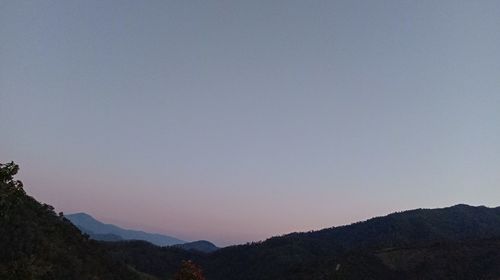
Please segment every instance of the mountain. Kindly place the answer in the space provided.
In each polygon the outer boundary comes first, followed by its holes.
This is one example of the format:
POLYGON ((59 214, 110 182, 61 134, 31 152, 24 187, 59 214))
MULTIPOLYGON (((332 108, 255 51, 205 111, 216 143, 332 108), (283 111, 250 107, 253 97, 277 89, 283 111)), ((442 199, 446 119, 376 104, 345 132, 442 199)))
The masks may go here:
POLYGON ((127 280, 142 279, 153 279, 134 271, 127 266, 120 262, 114 261, 102 246, 82 235, 78 229, 60 214, 56 214, 50 205, 40 203, 25 193, 22 183, 12 178, 18 172, 18 166, 13 163, 0 164, 0 279, 5 280, 30 279, 53 279, 58 280, 73 279, 77 280, 98 279, 123 279, 127 280))
POLYGON ((113 234, 96 234, 92 232, 87 230, 83 230, 80 228, 81 231, 89 236, 90 239, 101 241, 120 241, 124 240, 123 238, 117 235, 113 234))
POLYGON ((81 230, 91 236, 91 238, 98 240, 103 240, 102 237, 108 238, 112 235, 124 240, 143 240, 159 246, 167 246, 185 243, 187 242, 170 236, 159 234, 150 233, 142 231, 125 229, 112 224, 106 224, 99 221, 85 213, 75 213, 64 216, 68 219, 81 230))
POLYGON ((200 240, 198 241, 190 242, 181 244, 173 245, 176 247, 181 248, 185 250, 192 251, 190 250, 206 253, 210 253, 215 251, 219 249, 219 248, 212 243, 208 241, 204 240, 200 240))
POLYGON ((192 251, 182 251, 169 247, 161 248, 135 243, 118 242, 104 245, 117 260, 124 261, 139 270, 154 275, 172 275, 173 269, 179 267, 181 261, 189 259, 199 264, 203 269, 208 279, 214 280, 221 279, 394 279, 500 279, 500 208, 475 207, 466 205, 457 205, 452 207, 437 209, 419 209, 396 213, 345 226, 329 228, 317 231, 301 233, 293 233, 273 238, 260 242, 223 248, 208 254, 192 251))
MULTIPOLYGON (((91 240, 61 214, 56 214, 50 205, 42 204, 26 194, 21 183, 13 178, 17 171, 17 164, 0 164, 0 280, 33 279, 93 279, 97 280, 106 279, 142 280, 147 279, 172 279, 182 265, 188 263, 195 267, 200 266, 208 280, 248 280, 287 279, 298 280, 315 279, 319 280, 334 279, 354 280, 363 279, 413 280, 422 279, 500 279, 500 208, 475 207, 462 204, 440 209, 419 209, 390 214, 349 225, 308 232, 290 234, 274 237, 264 241, 223 248, 207 253, 192 247, 212 247, 209 242, 201 241, 184 245, 159 247, 146 241, 128 240, 117 241, 118 235, 103 233, 113 242, 91 240)), ((90 233, 103 238, 102 233, 90 233)), ((87 219, 88 215, 76 215, 87 219)))

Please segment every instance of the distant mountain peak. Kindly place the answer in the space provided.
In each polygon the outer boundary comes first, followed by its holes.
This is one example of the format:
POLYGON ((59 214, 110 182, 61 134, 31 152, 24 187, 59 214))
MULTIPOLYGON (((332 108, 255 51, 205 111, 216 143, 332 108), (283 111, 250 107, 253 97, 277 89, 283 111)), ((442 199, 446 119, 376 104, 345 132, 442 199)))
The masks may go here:
POLYGON ((97 221, 94 217, 89 214, 82 212, 77 212, 79 213, 75 213, 66 215, 64 216, 67 217, 71 216, 73 220, 74 219, 82 219, 93 220, 97 221))
MULTIPOLYGON (((461 203, 459 204, 454 205, 450 207, 447 208, 475 208, 477 207, 466 204, 461 203)), ((482 206, 477 206, 480 207, 482 206)))
POLYGON ((125 240, 143 240, 159 246, 167 246, 185 243, 183 240, 170 236, 161 234, 144 232, 145 231, 127 229, 111 224, 103 223, 88 214, 83 212, 69 214, 64 216, 68 219, 82 231, 99 240, 99 236, 108 236, 113 235, 125 240))
POLYGON ((84 212, 78 212, 76 213, 70 214, 68 215, 75 216, 81 216, 94 218, 89 214, 84 212))
POLYGON ((219 249, 217 246, 210 242, 206 240, 198 240, 200 241, 195 241, 182 244, 174 245, 176 247, 184 249, 190 251, 197 251, 206 253, 210 253, 215 251, 219 249))

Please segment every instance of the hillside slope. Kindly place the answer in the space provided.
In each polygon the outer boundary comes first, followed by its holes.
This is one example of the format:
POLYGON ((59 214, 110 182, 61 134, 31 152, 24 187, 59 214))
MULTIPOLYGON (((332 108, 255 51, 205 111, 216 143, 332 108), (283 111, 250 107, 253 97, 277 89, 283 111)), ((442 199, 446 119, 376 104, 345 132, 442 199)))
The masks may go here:
POLYGON ((156 275, 170 275, 183 259, 190 259, 200 264, 209 280, 228 279, 385 279, 496 279, 500 278, 500 229, 500 209, 462 205, 457 205, 452 207, 437 209, 420 209, 396 213, 345 226, 304 233, 294 233, 278 237, 274 237, 262 242, 223 248, 207 255, 195 252, 181 252, 172 248, 145 247, 139 243, 118 243, 106 246, 116 259, 122 260, 142 271, 156 275), (153 261, 149 256, 155 256, 153 261))
POLYGON ((195 241, 182 244, 174 245, 176 247, 181 248, 185 250, 190 250, 197 251, 205 253, 210 253, 215 251, 219 249, 219 248, 212 243, 208 241, 204 240, 198 240, 200 241, 195 241))
POLYGON ((61 215, 55 214, 51 206, 40 203, 25 193, 21 182, 13 179, 18 169, 17 165, 10 163, 0 165, 0 279, 4 280, 33 279, 71 279, 82 280, 143 279, 140 275, 119 262, 112 261, 108 254, 95 242, 82 235, 79 230, 61 215))

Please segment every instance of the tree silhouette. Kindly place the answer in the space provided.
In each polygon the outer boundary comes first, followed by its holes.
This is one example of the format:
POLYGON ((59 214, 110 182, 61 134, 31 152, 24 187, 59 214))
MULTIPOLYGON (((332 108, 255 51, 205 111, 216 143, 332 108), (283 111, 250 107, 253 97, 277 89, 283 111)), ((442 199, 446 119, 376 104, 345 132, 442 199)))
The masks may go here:
POLYGON ((183 261, 180 269, 176 274, 174 277, 174 280, 205 280, 205 278, 203 275, 201 268, 195 264, 190 260, 186 261, 183 261))
POLYGON ((1 164, 0 162, 0 182, 2 187, 5 187, 17 190, 22 190, 23 186, 22 182, 18 180, 14 180, 12 176, 16 175, 19 169, 19 166, 13 162, 9 162, 11 163, 1 164))

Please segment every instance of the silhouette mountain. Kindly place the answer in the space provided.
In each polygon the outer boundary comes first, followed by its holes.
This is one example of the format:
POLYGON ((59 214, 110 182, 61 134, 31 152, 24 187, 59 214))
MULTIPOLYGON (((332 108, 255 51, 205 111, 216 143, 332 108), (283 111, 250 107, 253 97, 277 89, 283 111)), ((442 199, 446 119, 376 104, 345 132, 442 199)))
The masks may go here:
POLYGON ((317 231, 290 234, 271 238, 265 241, 223 248, 209 254, 191 251, 184 252, 171 248, 145 247, 140 243, 117 242, 112 244, 104 244, 117 260, 127 260, 128 264, 141 271, 155 275, 173 275, 171 268, 179 266, 181 261, 188 259, 200 264, 209 279, 406 279, 500 279, 500 208, 475 207, 461 204, 452 207, 437 209, 419 209, 396 213, 345 226, 329 228, 317 231))
POLYGON ((185 243, 187 242, 170 236, 152 233, 136 230, 125 229, 112 224, 106 224, 99 221, 88 214, 84 213, 76 213, 64 216, 68 219, 82 231, 90 235, 91 238, 98 240, 103 240, 103 238, 108 238, 112 235, 119 238, 118 240, 143 240, 159 246, 167 246, 185 243))
POLYGON ((123 238, 117 235, 113 234, 96 234, 90 231, 83 229, 79 228, 81 231, 88 235, 90 239, 101 241, 120 241, 124 240, 123 238))
MULTIPOLYGON (((160 247, 145 241, 128 240, 111 242, 91 240, 61 214, 56 214, 50 205, 40 203, 25 193, 21 182, 13 179, 18 169, 17 164, 0 164, 0 279, 12 280, 17 279, 125 279, 171 279, 187 260, 200 266, 208 280, 327 279, 411 279, 500 279, 500 208, 475 207, 463 204, 439 209, 418 209, 396 213, 349 225, 302 233, 293 233, 268 239, 264 241, 223 248, 212 252, 195 250, 191 247, 200 245, 212 248, 209 242, 201 241, 185 245, 160 247)), ((112 241, 121 237, 112 233, 89 232, 98 236, 103 235, 112 241)), ((96 219, 84 214, 78 214, 79 219, 87 221, 96 219)))
POLYGON ((190 250, 197 251, 205 253, 210 253, 215 251, 219 249, 219 248, 212 243, 208 241, 204 240, 198 240, 200 241, 188 242, 188 243, 173 245, 176 247, 181 248, 185 250, 190 250))
POLYGON ((13 179, 19 167, 13 163, 0 164, 0 279, 5 280, 30 279, 73 279, 77 280, 100 279, 150 279, 119 262, 114 261, 101 246, 80 233, 78 229, 60 214, 54 213, 52 206, 40 203, 25 193, 21 182, 13 179))

